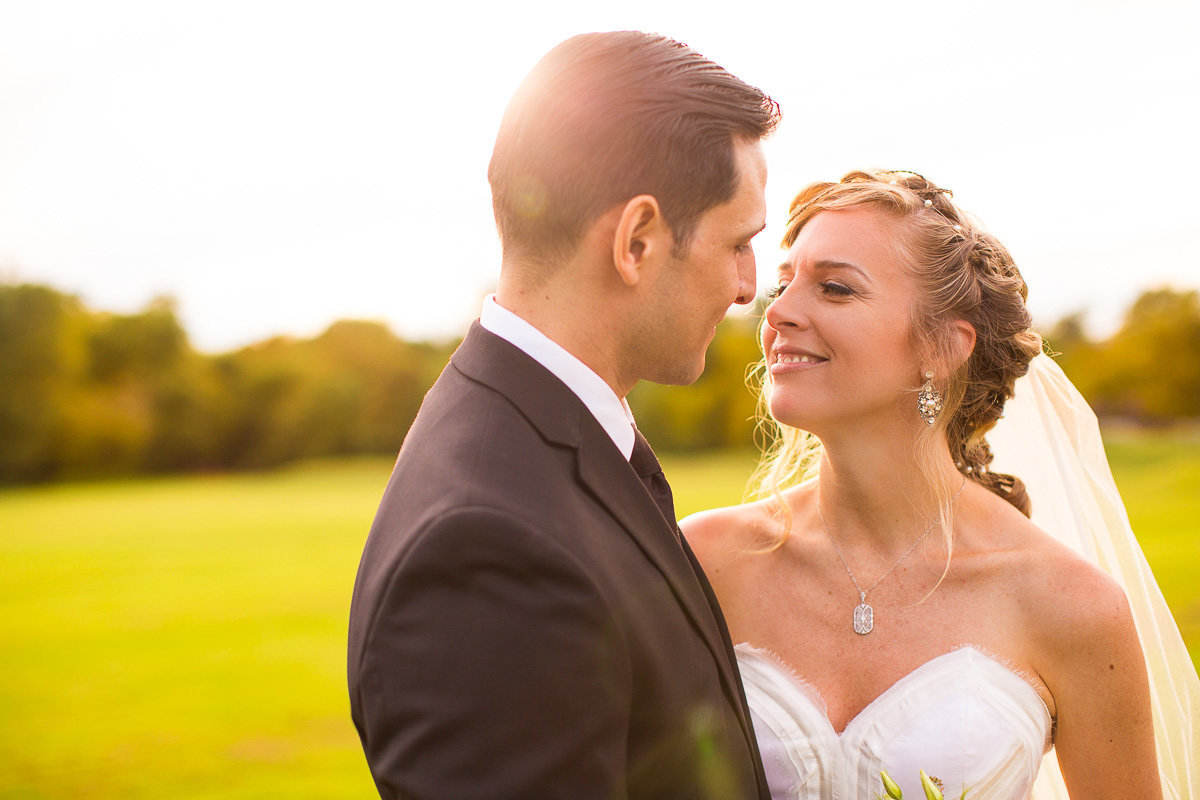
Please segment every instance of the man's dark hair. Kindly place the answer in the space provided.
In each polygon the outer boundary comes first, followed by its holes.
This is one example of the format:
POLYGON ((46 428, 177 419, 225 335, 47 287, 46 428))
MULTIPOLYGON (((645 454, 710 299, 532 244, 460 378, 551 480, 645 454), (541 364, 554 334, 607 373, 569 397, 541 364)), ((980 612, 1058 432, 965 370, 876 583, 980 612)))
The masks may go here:
POLYGON ((654 195, 674 235, 676 253, 685 253, 702 213, 733 198, 738 180, 734 160, 734 138, 756 141, 769 134, 780 119, 776 102, 683 44, 663 36, 627 31, 576 35, 551 50, 526 77, 504 114, 488 171, 495 215, 505 253, 531 263, 549 263, 571 256, 587 228, 606 210, 639 194, 654 195))

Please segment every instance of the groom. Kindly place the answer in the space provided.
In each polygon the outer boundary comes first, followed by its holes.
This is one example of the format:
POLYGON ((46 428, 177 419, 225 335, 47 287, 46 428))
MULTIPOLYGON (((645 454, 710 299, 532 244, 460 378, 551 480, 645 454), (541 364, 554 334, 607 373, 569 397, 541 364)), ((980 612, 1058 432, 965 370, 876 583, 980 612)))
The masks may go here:
POLYGON ((384 799, 626 798, 765 799, 768 793, 725 623, 702 572, 677 530, 669 489, 623 398, 639 380, 685 385, 699 377, 715 327, 731 304, 752 301, 756 282, 750 240, 763 228, 765 168, 759 143, 779 118, 773 101, 685 46, 661 36, 624 32, 578 35, 551 50, 526 78, 504 114, 488 173, 503 253, 498 289, 430 392, 405 442, 366 544, 353 597, 348 638, 351 711, 377 786, 384 799))

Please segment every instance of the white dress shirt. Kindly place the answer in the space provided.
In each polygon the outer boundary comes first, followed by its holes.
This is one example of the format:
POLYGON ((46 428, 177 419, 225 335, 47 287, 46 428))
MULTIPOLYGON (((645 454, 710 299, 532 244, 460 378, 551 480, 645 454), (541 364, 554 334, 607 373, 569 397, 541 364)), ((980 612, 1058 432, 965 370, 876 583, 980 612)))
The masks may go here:
POLYGON ((630 458, 635 442, 633 415, 626 401, 618 396, 603 379, 585 364, 524 319, 498 304, 494 295, 488 295, 484 301, 480 316, 480 323, 483 328, 512 344, 539 363, 564 383, 583 403, 603 428, 626 459, 630 458))

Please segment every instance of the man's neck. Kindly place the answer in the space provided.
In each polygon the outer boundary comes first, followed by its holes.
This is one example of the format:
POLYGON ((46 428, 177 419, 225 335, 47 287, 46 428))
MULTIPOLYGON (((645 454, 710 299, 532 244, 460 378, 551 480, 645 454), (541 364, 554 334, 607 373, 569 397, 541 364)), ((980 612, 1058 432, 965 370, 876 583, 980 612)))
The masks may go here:
POLYGON ((618 357, 620 324, 606 308, 603 300, 582 301, 576 292, 562 289, 557 282, 548 282, 535 290, 506 287, 502 281, 495 295, 497 303, 527 322, 584 364, 603 379, 620 399, 626 397, 638 380, 624 377, 618 357))
POLYGON ((633 418, 628 406, 596 372, 528 321, 504 307, 491 296, 484 301, 479 323, 487 330, 512 344, 541 365, 558 379, 580 399, 605 430, 625 457, 629 458, 634 445, 633 418))

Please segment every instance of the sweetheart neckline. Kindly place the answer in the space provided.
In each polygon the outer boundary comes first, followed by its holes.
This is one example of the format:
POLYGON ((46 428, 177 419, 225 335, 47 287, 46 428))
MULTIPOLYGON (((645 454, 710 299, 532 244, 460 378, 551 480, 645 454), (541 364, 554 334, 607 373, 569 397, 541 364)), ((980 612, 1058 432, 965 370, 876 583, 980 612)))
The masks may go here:
POLYGON ((980 657, 1014 678, 1032 694, 1045 713, 1048 735, 1052 739, 1055 719, 1044 699, 1029 681, 1016 670, 977 646, 970 644, 965 644, 926 660, 896 680, 877 695, 850 718, 840 732, 836 729, 829 715, 827 706, 818 689, 803 679, 785 662, 768 649, 760 648, 745 642, 739 642, 734 646, 735 652, 748 653, 779 675, 783 676, 796 691, 818 714, 836 739, 841 740, 849 730, 875 707, 884 703, 901 685, 914 680, 916 676, 935 664, 967 651, 980 657), (815 700, 809 693, 816 695, 815 700))

